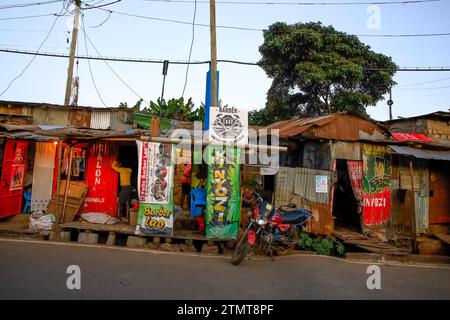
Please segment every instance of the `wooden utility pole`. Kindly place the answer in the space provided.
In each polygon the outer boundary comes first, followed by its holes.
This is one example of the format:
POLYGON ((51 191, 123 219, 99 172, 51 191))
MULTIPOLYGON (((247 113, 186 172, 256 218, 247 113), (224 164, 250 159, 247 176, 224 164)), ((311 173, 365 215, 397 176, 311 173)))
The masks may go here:
POLYGON ((75 0, 75 10, 74 23, 73 27, 70 54, 66 85, 65 100, 64 105, 67 106, 70 104, 70 99, 72 87, 73 73, 74 62, 76 49, 76 45, 78 32, 79 19, 80 11, 81 0, 75 0))
MULTIPOLYGON (((211 107, 217 107, 217 57, 216 34, 216 27, 215 4, 215 0, 210 0, 210 31, 211 53, 211 107)), ((210 119, 205 119, 206 122, 210 119)))
POLYGON ((392 96, 392 86, 389 91, 389 101, 388 99, 387 103, 389 107, 389 120, 390 120, 394 119, 392 117, 392 107, 393 103, 392 96))

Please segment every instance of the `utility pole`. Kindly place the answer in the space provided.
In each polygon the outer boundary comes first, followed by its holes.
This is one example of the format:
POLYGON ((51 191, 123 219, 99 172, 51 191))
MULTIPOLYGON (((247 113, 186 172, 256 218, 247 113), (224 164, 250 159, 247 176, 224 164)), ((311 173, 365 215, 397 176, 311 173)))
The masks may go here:
POLYGON ((393 103, 392 98, 392 88, 391 86, 389 93, 389 101, 388 99, 387 103, 389 107, 389 120, 390 120, 394 119, 392 117, 392 107, 393 103))
POLYGON ((79 20, 81 0, 75 0, 75 10, 74 23, 73 27, 70 54, 68 70, 66 86, 65 99, 64 105, 67 106, 70 104, 70 99, 72 86, 73 74, 74 60, 75 56, 76 46, 78 31, 79 20))
MULTIPOLYGON (((216 27, 215 4, 215 0, 210 0, 210 31, 211 53, 211 107, 217 107, 217 57, 216 34, 216 27)), ((209 121, 209 119, 205 119, 205 121, 209 121)))

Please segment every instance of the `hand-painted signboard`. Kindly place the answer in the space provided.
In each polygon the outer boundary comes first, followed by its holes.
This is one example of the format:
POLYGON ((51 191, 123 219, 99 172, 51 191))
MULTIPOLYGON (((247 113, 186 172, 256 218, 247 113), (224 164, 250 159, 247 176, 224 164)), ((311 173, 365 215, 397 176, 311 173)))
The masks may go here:
POLYGON ((112 169, 111 164, 114 159, 115 150, 114 145, 110 142, 104 141, 100 141, 91 145, 90 148, 87 161, 87 167, 86 182, 89 188, 84 203, 85 203, 83 212, 98 212, 105 213, 113 217, 117 217, 117 188, 118 174, 112 169))
POLYGON ((387 147, 364 144, 363 147, 363 218, 364 224, 371 225, 384 223, 389 221, 390 217, 390 204, 391 182, 391 159, 387 147))
POLYGON ((207 190, 206 221, 206 234, 207 238, 216 239, 237 239, 238 233, 240 214, 240 198, 239 187, 240 167, 239 163, 240 149, 233 147, 220 148, 208 147, 208 167, 207 190))
POLYGON ((172 187, 174 176, 173 162, 175 149, 169 144, 165 144, 137 141, 138 147, 139 166, 138 173, 138 190, 140 202, 138 218, 135 234, 142 235, 173 235, 173 194, 172 187))
POLYGON ((234 107, 224 106, 226 107, 210 107, 210 123, 209 128, 210 136, 210 140, 216 141, 237 143, 242 144, 248 143, 248 112, 234 107))

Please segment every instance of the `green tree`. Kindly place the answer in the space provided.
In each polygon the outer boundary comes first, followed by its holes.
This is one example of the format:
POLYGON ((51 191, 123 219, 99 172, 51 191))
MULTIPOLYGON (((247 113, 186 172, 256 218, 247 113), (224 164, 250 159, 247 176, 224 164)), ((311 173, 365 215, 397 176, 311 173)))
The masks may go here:
POLYGON ((394 83, 392 79, 396 69, 396 65, 390 57, 372 51, 370 47, 360 42, 356 36, 337 31, 331 26, 325 27, 320 22, 316 22, 288 25, 284 23, 275 23, 264 31, 264 42, 259 48, 262 58, 258 63, 273 81, 267 95, 265 114, 266 120, 274 121, 287 119, 300 115, 316 116, 335 112, 348 111, 366 115, 366 107, 375 105, 394 83))
POLYGON ((177 99, 173 98, 167 101, 165 99, 161 100, 159 97, 156 102, 150 100, 149 107, 144 107, 142 111, 140 111, 142 100, 139 100, 133 108, 135 112, 139 112, 176 120, 189 121, 202 121, 204 117, 204 106, 196 108, 190 97, 186 102, 183 97, 177 99))

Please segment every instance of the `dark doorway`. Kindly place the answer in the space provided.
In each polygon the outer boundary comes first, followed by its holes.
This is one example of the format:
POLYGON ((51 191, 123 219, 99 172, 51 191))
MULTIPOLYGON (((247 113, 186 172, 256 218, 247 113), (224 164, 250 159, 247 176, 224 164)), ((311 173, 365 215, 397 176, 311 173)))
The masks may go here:
POLYGON ((118 160, 121 164, 122 167, 131 168, 132 170, 130 181, 132 186, 137 189, 137 184, 138 162, 138 155, 137 146, 135 142, 127 142, 119 144, 119 149, 118 160))
POLYGON ((358 204, 353 192, 348 171, 347 162, 346 160, 338 159, 336 161, 336 168, 338 179, 334 192, 333 211, 333 215, 335 218, 335 226, 350 228, 355 231, 361 232, 361 225, 360 214, 358 214, 358 204))

